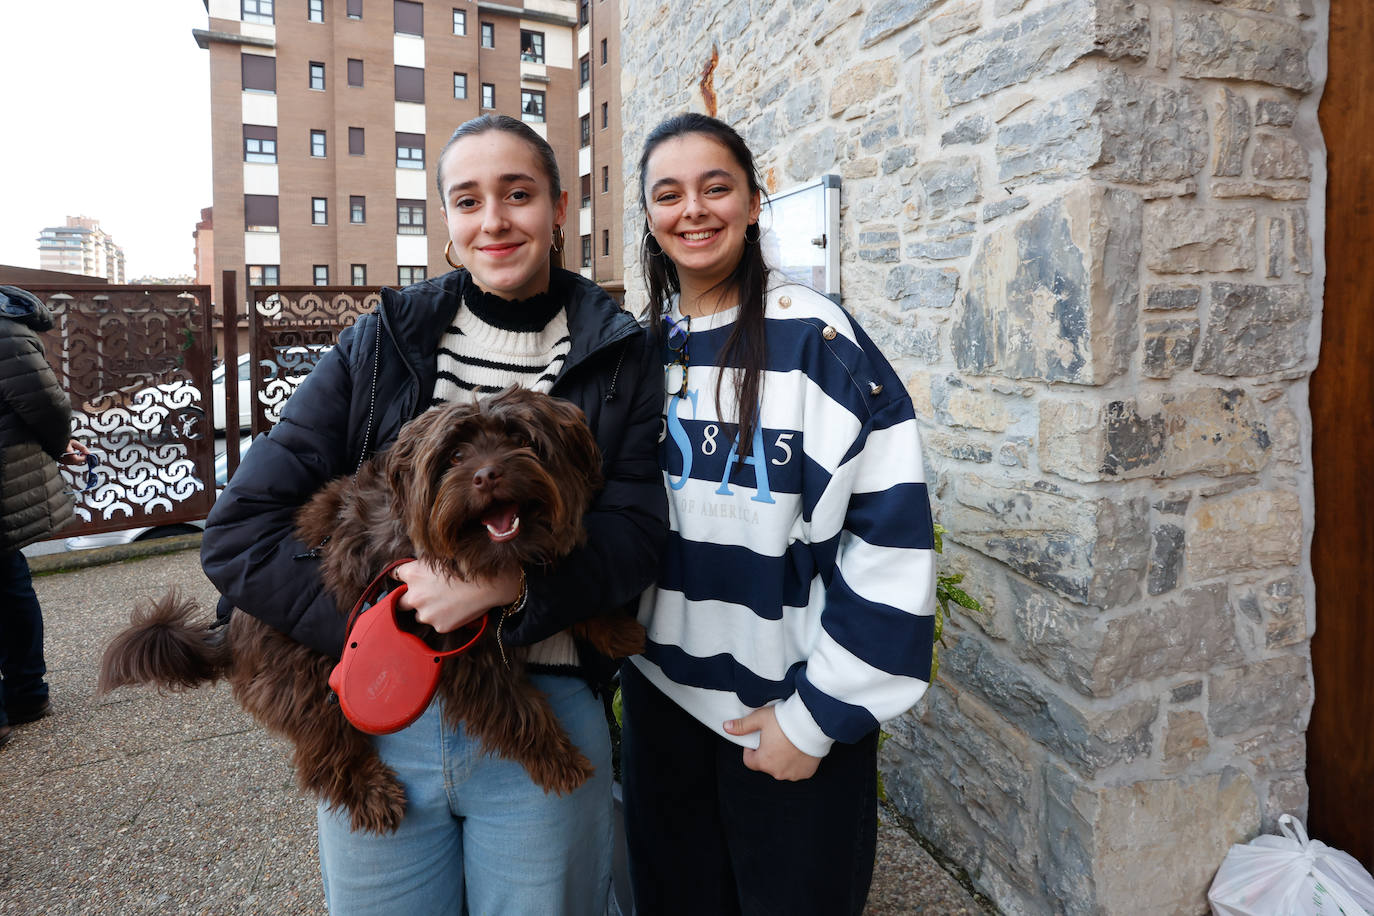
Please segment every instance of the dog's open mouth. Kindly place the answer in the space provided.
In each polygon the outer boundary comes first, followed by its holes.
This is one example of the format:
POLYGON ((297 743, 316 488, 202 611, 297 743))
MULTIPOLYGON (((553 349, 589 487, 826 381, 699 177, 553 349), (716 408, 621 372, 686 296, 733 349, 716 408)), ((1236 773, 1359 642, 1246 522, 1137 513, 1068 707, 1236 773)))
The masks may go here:
POLYGON ((518 511, 518 506, 514 503, 503 502, 494 504, 488 512, 482 517, 482 521, 492 541, 502 542, 512 539, 518 534, 520 522, 518 511))

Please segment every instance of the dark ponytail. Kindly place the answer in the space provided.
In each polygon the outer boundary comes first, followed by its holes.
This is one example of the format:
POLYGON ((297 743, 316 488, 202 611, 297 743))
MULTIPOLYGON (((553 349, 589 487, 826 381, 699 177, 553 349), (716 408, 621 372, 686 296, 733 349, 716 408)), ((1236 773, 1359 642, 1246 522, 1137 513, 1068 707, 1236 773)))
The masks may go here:
MULTIPOLYGON (((737 295, 741 312, 719 356, 721 366, 731 369, 735 416, 738 424, 738 452, 742 456, 751 454, 755 428, 759 420, 762 381, 767 356, 765 336, 765 294, 769 271, 758 240, 759 227, 754 224, 754 241, 748 241, 734 270, 712 290, 722 302, 737 295)), ((649 156, 662 142, 693 134, 703 135, 725 146, 745 173, 751 194, 764 195, 753 156, 743 138, 729 125, 703 114, 687 113, 668 118, 648 133, 639 162, 641 208, 647 213, 644 177, 649 156)), ((649 288, 650 314, 656 317, 667 314, 671 298, 681 291, 676 267, 655 243, 651 251, 651 237, 646 217, 640 249, 641 266, 649 288)), ((722 408, 721 387, 726 373, 722 371, 718 377, 715 398, 716 412, 723 422, 728 418, 722 408)), ((656 334, 664 336, 663 322, 655 321, 656 334)))

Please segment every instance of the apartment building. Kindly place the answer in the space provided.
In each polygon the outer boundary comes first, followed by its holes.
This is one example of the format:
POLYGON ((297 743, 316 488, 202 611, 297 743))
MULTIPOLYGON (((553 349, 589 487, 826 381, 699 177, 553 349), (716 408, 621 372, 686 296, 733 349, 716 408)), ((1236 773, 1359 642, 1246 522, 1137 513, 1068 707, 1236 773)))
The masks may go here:
MULTIPOLYGON (((620 23, 619 0, 578 0, 578 183, 570 193, 570 199, 576 191, 580 263, 582 273, 601 284, 619 298, 623 298, 623 226, 621 217, 626 195, 622 177, 620 82, 620 23)), ((635 205, 636 198, 630 195, 630 204, 635 205)))
MULTIPOLYGON (((576 66, 577 0, 251 0, 207 0, 208 27, 193 34, 210 56, 213 165, 213 261, 217 269, 236 269, 249 285, 404 285, 448 270, 443 252, 447 240, 434 187, 435 158, 457 124, 489 111, 521 118, 551 143, 571 199, 579 173, 576 66)), ((569 251, 565 261, 576 270, 578 251, 569 251)))
POLYGON ((68 216, 64 226, 43 228, 37 240, 41 269, 101 278, 115 284, 125 283, 125 256, 123 251, 106 232, 101 229, 98 220, 83 216, 68 216))

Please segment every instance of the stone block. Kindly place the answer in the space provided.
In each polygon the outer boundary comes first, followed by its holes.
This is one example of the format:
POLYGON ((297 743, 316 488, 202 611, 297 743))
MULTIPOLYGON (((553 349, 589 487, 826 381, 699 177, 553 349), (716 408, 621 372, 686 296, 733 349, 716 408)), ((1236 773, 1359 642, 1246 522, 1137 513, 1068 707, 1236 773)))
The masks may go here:
POLYGON ((940 141, 942 147, 963 144, 976 144, 984 142, 991 134, 991 123, 984 115, 974 115, 959 121, 954 127, 942 134, 940 141))
POLYGON ((1251 121, 1249 106, 1246 98, 1227 87, 1221 87, 1214 109, 1213 133, 1214 137, 1212 175, 1217 176, 1241 176, 1244 165, 1244 152, 1249 141, 1251 121))
POLYGON ((914 164, 917 160, 917 151, 914 146, 902 145, 887 150, 882 157, 881 164, 882 174, 888 175, 914 164))
POLYGON ((1201 288, 1196 286, 1154 285, 1147 288, 1145 306, 1146 310, 1180 310, 1197 308, 1201 299, 1201 288))
POLYGON ((1272 443, 1257 406, 1243 389, 1196 388, 1190 390, 1143 393, 1139 398, 1113 401, 1048 399, 1040 400, 1040 468, 1065 478, 1087 482, 1144 477, 1175 478, 1194 473, 1220 477, 1256 472, 1266 464, 1272 443))
POLYGON ((1242 15, 1223 9, 1201 9, 1194 7, 1176 10, 1174 22, 1176 67, 1184 77, 1202 79, 1232 79, 1259 82, 1305 92, 1313 86, 1313 80, 1307 62, 1308 39, 1297 24, 1280 20, 1242 15))
POLYGON ((858 233, 858 255, 862 260, 885 262, 890 261, 894 262, 898 260, 900 234, 895 230, 873 228, 858 233))
POLYGON ((970 441, 966 434, 957 436, 939 432, 923 433, 922 440, 923 449, 926 453, 938 455, 953 460, 971 462, 977 464, 989 464, 993 457, 991 450, 983 445, 970 441))
POLYGON ((898 302, 903 311, 919 308, 948 308, 953 304, 959 285, 959 272, 952 268, 928 268, 907 264, 899 264, 888 273, 883 291, 888 299, 898 302))
POLYGON ((1255 177, 1268 180, 1307 179, 1312 175, 1308 156, 1301 143, 1291 135, 1257 131, 1251 157, 1251 170, 1255 177))
POLYGON ((863 11, 863 0, 826 0, 813 5, 812 17, 814 24, 807 35, 813 45, 819 45, 863 11))
POLYGON ((1172 590, 1177 586, 1185 552, 1184 530, 1173 524, 1161 524, 1152 531, 1152 550, 1147 581, 1147 593, 1153 596, 1162 594, 1172 590))
POLYGON ((1189 589, 1170 599, 1157 601, 1117 617, 1106 618, 1098 611, 1057 600, 1028 586, 1012 587, 1016 601, 1013 611, 1021 645, 1020 653, 1048 675, 1089 697, 1108 697, 1133 684, 1183 672, 1205 672, 1219 665, 1240 662, 1233 614, 1227 602, 1226 586, 1218 584, 1189 589))
POLYGON ((946 109, 978 99, 1032 79, 1062 72, 1087 55, 1102 55, 1112 59, 1144 60, 1149 44, 1148 8, 1115 0, 1064 0, 1005 23, 984 30, 930 63, 936 104, 946 109))
POLYGON ((941 355, 939 330, 935 327, 920 325, 909 317, 900 320, 896 320, 876 312, 865 310, 860 315, 862 325, 882 352, 892 360, 912 358, 927 364, 933 364, 939 361, 941 355))
POLYGON ((835 77, 829 97, 829 115, 836 118, 854 103, 869 101, 896 85, 896 60, 890 57, 879 60, 862 62, 840 73, 835 77))
POLYGON ((1191 702, 1201 696, 1204 683, 1200 680, 1192 680, 1174 687, 1170 693, 1170 699, 1174 704, 1191 702))
POLYGON ((1165 729, 1163 747, 1163 771, 1166 775, 1176 773, 1186 768, 1192 763, 1205 757, 1209 748, 1208 734, 1205 719, 1201 713, 1193 710, 1169 711, 1165 729))
POLYGON ((1170 378, 1179 372, 1190 369, 1200 331, 1199 321, 1195 318, 1147 320, 1144 327, 1142 373, 1149 378, 1170 378))
MULTIPOLYGON (((802 81, 791 89, 783 99, 782 108, 784 122, 789 130, 795 130, 821 118, 823 103, 822 82, 817 76, 802 81)), ((757 147, 767 149, 767 146, 757 147)))
POLYGON ((832 167, 841 154, 842 146, 835 130, 832 126, 827 125, 819 130, 800 139, 792 147, 789 153, 786 167, 789 177, 798 182, 814 180, 832 167))
POLYGON ((1256 264, 1256 214, 1253 208, 1207 208, 1191 203, 1168 199, 1145 204, 1143 243, 1145 263, 1149 269, 1162 274, 1208 273, 1251 270, 1256 264))
POLYGON ((981 196, 981 185, 977 158, 966 156, 960 156, 928 162, 922 165, 917 172, 917 179, 924 193, 927 213, 930 218, 938 218, 952 211, 976 202, 981 196))
POLYGON ((959 369, 975 374, 994 374, 1015 379, 1036 379, 1098 385, 1123 372, 1134 343, 1134 323, 1139 308, 1140 200, 1128 191, 1080 185, 1061 197, 982 237, 966 279, 966 294, 951 339, 959 369))
POLYGON ((999 658, 986 644, 963 637, 942 651, 942 678, 947 670, 953 680, 1025 732, 1029 739, 1068 761, 1078 772, 1089 776, 1108 766, 1150 755, 1152 725, 1159 710, 1155 699, 1131 701, 1113 706, 1066 700, 1047 685, 1031 679, 1016 664, 999 658))
POLYGON ((1312 249, 1310 236, 1308 230, 1308 220, 1307 211, 1300 207, 1287 208, 1291 231, 1292 247, 1294 270, 1301 274, 1310 275, 1312 271, 1312 249))
POLYGON ((1270 216, 1267 221, 1266 256, 1266 278, 1277 279, 1282 277, 1287 261, 1286 238, 1287 221, 1281 216, 1270 216))
POLYGON ((1069 916, 1094 916, 1105 913, 1116 914, 1207 913, 1206 894, 1219 864, 1232 844, 1252 838, 1260 828, 1260 794, 1247 775, 1233 767, 1202 776, 1146 780, 1105 787, 1085 786, 1064 769, 1046 765, 1045 864, 1041 867, 1048 889, 1069 916))
POLYGON ((943 0, 881 0, 870 6, 864 19, 859 41, 860 48, 868 48, 906 28, 926 16, 929 12, 940 4, 943 0))
POLYGON ((1188 86, 1177 87, 1132 77, 1113 69, 1101 82, 1098 116, 1101 126, 1101 149, 1095 174, 1109 180, 1139 184, 1182 180, 1194 176, 1204 168, 1207 157, 1208 138, 1207 117, 1201 98, 1188 86))
POLYGON ((1212 733, 1220 738, 1262 727, 1292 728, 1301 731, 1305 728, 1312 700, 1312 688, 1307 659, 1296 654, 1264 660, 1215 672, 1211 675, 1208 692, 1209 698, 1207 717, 1212 733))
POLYGON ((1025 208, 1029 202, 1027 198, 1018 195, 991 202, 983 207, 982 218, 984 222, 989 222, 1005 215, 1025 208))
POLYGON ((1076 602, 1101 607, 1119 606, 1137 598, 1148 561, 1151 537, 1145 524, 1146 506, 1143 500, 1083 499, 1065 495, 1050 484, 995 483, 970 472, 947 480, 948 492, 943 501, 949 527, 960 543, 1002 562, 1028 578, 1076 602))
POLYGON ((909 259, 934 260, 949 260, 967 257, 972 251, 974 241, 970 236, 945 240, 920 240, 908 244, 904 251, 905 257, 909 259))
POLYGON ((1256 124, 1280 127, 1291 127, 1296 119, 1296 107, 1289 99, 1267 98, 1256 101, 1256 124))
POLYGON ((942 44, 954 37, 976 31, 981 23, 982 2, 969 1, 956 5, 930 17, 929 22, 929 32, 932 43, 937 45, 942 44))
POLYGON ((1265 646, 1268 650, 1302 644, 1308 637, 1306 599, 1296 578, 1291 575, 1264 582, 1237 586, 1236 591, 1238 604, 1254 606, 1258 622, 1264 627, 1265 646))
POLYGON ((1008 121, 998 131, 995 149, 998 165, 998 181, 1003 183, 1020 181, 1049 181, 1083 176, 1102 159, 1104 142, 1102 123, 1096 115, 1103 93, 1094 85, 1081 88, 1027 110, 1018 118, 1008 121))
POLYGON ((1304 524, 1298 495, 1290 491, 1250 489, 1202 500, 1188 520, 1186 566, 1191 581, 1201 581, 1236 572, 1297 566, 1301 559, 1301 547, 1304 524))
POLYGON ((939 419, 943 425, 1000 433, 1006 431, 1024 409, 1003 395, 964 387, 956 387, 948 390, 939 411, 939 419))
POLYGON ((1262 198, 1281 201, 1304 200, 1310 197, 1310 188, 1307 182, 1297 182, 1277 183, 1246 180, 1218 180, 1212 182, 1210 186, 1211 197, 1220 200, 1243 198, 1262 198))
POLYGON ((1308 335, 1312 314, 1312 304, 1306 286, 1294 285, 1266 286, 1217 282, 1212 284, 1207 323, 1195 362, 1197 372, 1234 377, 1263 375, 1293 368, 1308 362, 1308 335))

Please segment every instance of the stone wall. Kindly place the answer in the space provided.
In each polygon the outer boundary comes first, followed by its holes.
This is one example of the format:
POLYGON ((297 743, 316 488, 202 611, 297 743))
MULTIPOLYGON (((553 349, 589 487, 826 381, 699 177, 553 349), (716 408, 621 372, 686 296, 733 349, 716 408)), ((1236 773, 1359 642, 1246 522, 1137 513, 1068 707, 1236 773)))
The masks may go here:
MULTIPOLYGON (((1308 560, 1312 512, 1307 385, 1318 351, 1324 161, 1315 108, 1325 65, 1325 0, 626 0, 622 7, 627 201, 638 197, 635 167, 644 133, 667 112, 711 110, 743 131, 775 192, 834 171, 843 177, 843 299, 904 375, 921 417, 937 518, 948 530, 944 568, 965 573, 967 589, 988 604, 984 617, 957 616, 948 629, 939 682, 915 711, 888 725, 884 779, 892 800, 1007 913, 1205 913, 1205 890, 1228 846, 1270 828, 1281 812, 1305 815, 1305 731, 1312 696, 1308 644, 1315 608, 1308 560)), ((627 266, 636 262, 643 214, 626 213, 627 266)), ((645 300, 634 269, 625 279, 631 305, 645 300)))

